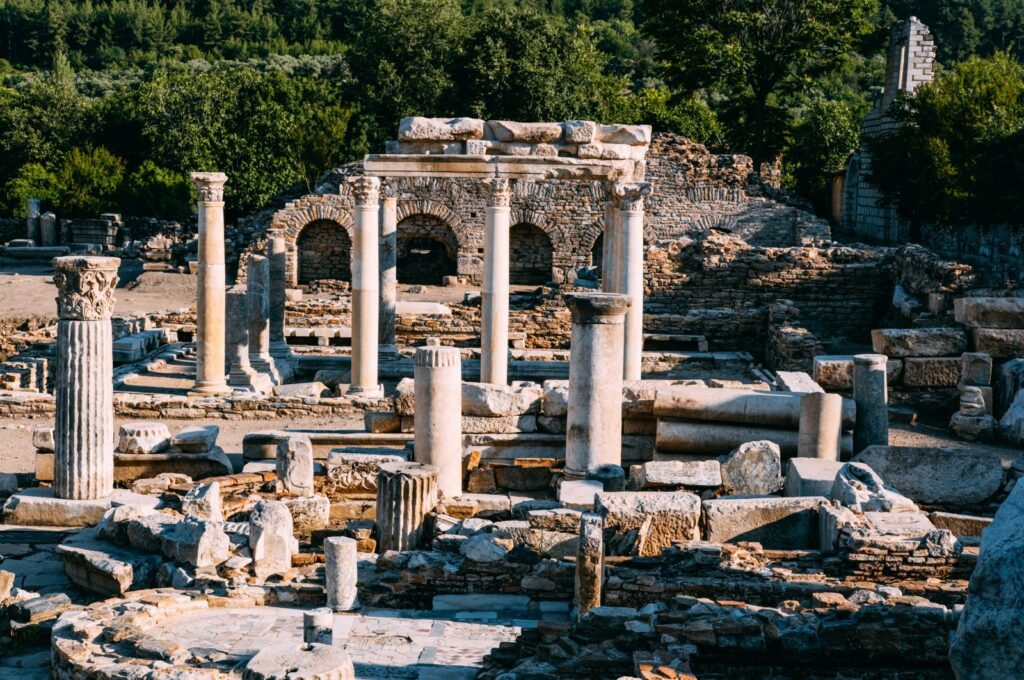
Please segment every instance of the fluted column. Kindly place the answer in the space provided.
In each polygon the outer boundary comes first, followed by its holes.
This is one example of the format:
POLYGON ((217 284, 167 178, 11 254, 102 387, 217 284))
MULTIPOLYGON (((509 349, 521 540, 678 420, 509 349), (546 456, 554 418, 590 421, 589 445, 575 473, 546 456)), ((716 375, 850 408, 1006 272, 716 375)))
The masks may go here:
POLYGON ((379 247, 380 265, 380 318, 379 343, 393 347, 397 344, 396 335, 395 320, 397 297, 397 197, 385 195, 381 200, 380 213, 381 230, 379 247))
POLYGON ((626 184, 617 182, 613 187, 613 194, 616 200, 618 242, 623 250, 617 257, 618 285, 616 291, 629 296, 631 303, 625 319, 624 368, 623 377, 627 380, 641 380, 643 337, 644 257, 644 199, 651 194, 651 185, 647 183, 626 184))
POLYGON ((441 493, 449 499, 462 495, 461 372, 461 362, 459 350, 453 347, 426 346, 417 348, 414 360, 415 409, 414 418, 414 453, 416 462, 432 465, 438 468, 438 485, 441 493))
POLYGON ((282 381, 274 360, 270 353, 270 302, 268 293, 269 285, 269 262, 267 257, 251 253, 248 261, 246 285, 249 306, 248 329, 249 360, 252 368, 261 374, 268 376, 272 384, 280 384, 282 381))
POLYGON ((63 499, 84 500, 104 498, 112 493, 114 480, 113 361, 111 318, 114 303, 113 292, 118 280, 117 273, 120 262, 119 258, 72 256, 53 259, 54 281, 57 288, 58 317, 56 402, 54 488, 56 496, 63 499))
POLYGON ((200 197, 198 208, 199 246, 197 320, 196 344, 197 348, 196 379, 192 392, 199 395, 224 393, 231 390, 226 383, 225 352, 225 286, 224 211, 223 188, 228 176, 222 173, 198 172, 190 175, 200 197))
POLYGON ((383 390, 378 381, 379 271, 378 255, 379 245, 379 193, 380 181, 377 177, 357 176, 349 179, 355 201, 353 210, 354 222, 352 306, 352 367, 349 394, 360 396, 383 396, 383 390))
POLYGON ((570 358, 565 474, 570 477, 582 477, 606 464, 621 465, 623 324, 630 301, 627 296, 607 293, 566 294, 565 299, 573 317, 570 358))
POLYGON ((438 469, 432 466, 406 462, 380 464, 377 480, 376 526, 378 534, 377 548, 380 554, 388 550, 415 550, 422 541, 426 516, 435 508, 438 500, 438 489, 437 485, 438 469))
POLYGON ((267 249, 267 256, 269 260, 270 342, 269 353, 275 360, 276 366, 285 381, 289 380, 294 372, 292 365, 294 355, 286 341, 285 332, 286 300, 287 282, 286 278, 287 260, 287 244, 284 234, 280 231, 274 231, 269 234, 267 249))
POLYGON ((484 251, 484 273, 481 304, 482 317, 481 336, 481 382, 505 385, 508 381, 508 334, 509 316, 510 220, 511 182, 506 178, 491 178, 484 181, 487 197, 484 251))

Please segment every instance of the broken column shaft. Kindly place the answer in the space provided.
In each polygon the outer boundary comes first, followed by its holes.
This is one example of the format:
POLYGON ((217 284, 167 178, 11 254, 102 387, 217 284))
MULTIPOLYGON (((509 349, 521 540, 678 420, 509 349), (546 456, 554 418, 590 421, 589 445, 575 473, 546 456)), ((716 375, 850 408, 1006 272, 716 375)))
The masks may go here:
POLYGON ((388 550, 412 550, 417 548, 422 541, 426 516, 435 508, 438 498, 437 467, 416 463, 398 462, 380 464, 377 481, 376 525, 378 536, 377 552, 382 553, 388 550))
POLYGON ((416 349, 414 373, 415 397, 414 430, 415 435, 414 452, 416 462, 435 466, 438 470, 438 486, 441 493, 449 499, 462 495, 461 373, 461 363, 459 350, 453 347, 427 346, 416 349))
POLYGON ((853 394, 857 409, 854 433, 854 453, 858 453, 868 446, 889 444, 888 432, 887 377, 887 356, 878 354, 860 354, 854 356, 853 379, 853 394))

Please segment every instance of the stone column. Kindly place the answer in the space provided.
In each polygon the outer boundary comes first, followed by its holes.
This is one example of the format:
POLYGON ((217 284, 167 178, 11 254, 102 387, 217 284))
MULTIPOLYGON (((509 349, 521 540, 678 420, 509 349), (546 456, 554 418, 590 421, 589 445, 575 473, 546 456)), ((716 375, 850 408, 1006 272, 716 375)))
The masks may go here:
POLYGON ((484 252, 484 273, 481 304, 482 315, 481 338, 481 382, 507 385, 508 361, 510 215, 511 187, 510 179, 500 177, 484 180, 487 197, 484 252))
POLYGON ((613 187, 613 195, 616 199, 617 225, 619 233, 617 240, 623 250, 617 255, 618 284, 616 292, 629 296, 631 304, 626 314, 623 375, 626 380, 641 380, 643 337, 644 259, 643 231, 644 227, 644 199, 651 194, 651 185, 647 183, 626 184, 617 182, 613 187))
POLYGON ((334 612, 329 608, 318 608, 303 613, 303 639, 305 643, 331 645, 333 644, 333 632, 334 612))
POLYGON ((287 246, 284 234, 280 231, 272 231, 268 239, 267 251, 269 262, 270 335, 270 354, 275 360, 276 366, 284 381, 290 380, 294 373, 292 363, 294 355, 287 343, 285 335, 285 326, 287 286, 286 274, 287 266, 287 246))
POLYGON ((354 235, 352 269, 352 353, 350 394, 357 396, 383 396, 383 389, 378 380, 379 267, 378 263, 379 237, 379 191, 380 181, 377 177, 357 176, 349 179, 354 197, 354 235))
POLYGON ((602 246, 602 263, 601 280, 603 292, 614 293, 618 280, 618 275, 615 269, 615 250, 617 234, 615 227, 617 211, 610 200, 605 206, 604 228, 602 246))
POLYGON ((41 210, 41 203, 40 199, 28 199, 27 204, 26 238, 34 241, 38 245, 42 245, 41 240, 40 222, 41 210))
POLYGON ((380 464, 377 481, 376 525, 378 536, 377 549, 380 554, 388 550, 407 550, 416 549, 422 541, 426 516, 435 508, 438 500, 437 478, 439 473, 436 467, 416 463, 396 462, 380 464))
POLYGON ((415 435, 414 452, 416 462, 435 466, 438 470, 438 487, 443 497, 454 498, 462 495, 463 484, 462 475, 461 386, 461 365, 459 349, 453 347, 428 346, 417 348, 414 360, 414 384, 415 394, 414 431, 415 435))
POLYGON ((888 431, 887 380, 887 356, 878 354, 860 354, 854 356, 853 375, 853 394, 856 405, 856 422, 854 430, 854 455, 870 445, 889 445, 888 431))
POLYGON ((190 175, 199 194, 198 213, 199 237, 197 326, 196 343, 197 349, 196 380, 192 393, 200 395, 219 394, 230 391, 225 378, 225 285, 226 279, 224 257, 224 211, 223 188, 228 176, 222 173, 198 172, 190 175))
POLYGON ((841 395, 824 393, 806 393, 800 397, 800 411, 798 441, 798 456, 836 461, 840 458, 842 423, 843 399, 841 395))
POLYGON ((226 292, 226 319, 227 357, 230 363, 230 370, 227 384, 234 389, 266 393, 273 389, 269 377, 256 371, 251 365, 249 359, 249 301, 245 288, 232 288, 226 292))
POLYGON ((359 608, 357 593, 357 541, 351 538, 335 536, 324 539, 325 573, 325 590, 327 598, 327 606, 334 611, 351 611, 359 608))
POLYGON ((281 377, 270 351, 270 335, 269 262, 266 257, 251 253, 248 262, 246 283, 249 308, 248 331, 249 360, 253 369, 269 378, 273 384, 281 384, 281 377))
POLYGON ((113 293, 118 280, 119 258, 70 256, 53 259, 54 281, 57 288, 58 329, 57 344, 54 488, 56 496, 63 499, 88 500, 104 498, 112 494, 114 477, 113 361, 111 315, 114 303, 113 293))
POLYGON ((46 247, 59 245, 60 241, 60 235, 56 215, 52 212, 47 212, 38 217, 37 232, 38 238, 37 245, 46 247))
POLYGON ((385 195, 381 200, 380 215, 381 230, 379 247, 380 267, 380 320, 379 343, 393 348, 397 345, 395 323, 397 295, 397 197, 385 195))
POLYGON ((621 465, 623 328, 626 313, 631 303, 628 296, 608 293, 589 293, 585 294, 568 294, 564 297, 572 313, 565 473, 570 477, 582 478, 606 464, 621 465))
POLYGON ((603 519, 600 514, 593 512, 584 512, 580 518, 580 536, 578 545, 575 578, 575 612, 578 619, 592 609, 601 605, 603 582, 604 554, 603 533, 603 519))

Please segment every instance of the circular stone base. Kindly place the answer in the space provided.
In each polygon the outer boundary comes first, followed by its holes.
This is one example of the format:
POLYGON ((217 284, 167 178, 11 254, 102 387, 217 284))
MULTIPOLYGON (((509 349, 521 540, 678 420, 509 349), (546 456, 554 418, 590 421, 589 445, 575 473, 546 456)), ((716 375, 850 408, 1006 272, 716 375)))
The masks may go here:
POLYGON ((353 664, 349 654, 341 648, 323 644, 285 643, 265 648, 259 652, 248 662, 243 673, 243 680, 353 680, 355 676, 353 664))

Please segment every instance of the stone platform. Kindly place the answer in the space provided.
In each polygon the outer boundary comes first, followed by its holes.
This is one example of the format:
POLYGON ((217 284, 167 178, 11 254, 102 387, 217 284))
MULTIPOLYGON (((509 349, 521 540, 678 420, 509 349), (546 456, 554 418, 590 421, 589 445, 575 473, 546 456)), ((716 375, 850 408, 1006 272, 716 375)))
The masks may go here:
POLYGON ((25 490, 10 497, 3 506, 3 523, 11 525, 57 527, 83 527, 97 524, 109 508, 124 505, 137 505, 141 507, 154 507, 160 502, 157 497, 137 494, 123 490, 116 490, 106 498, 94 500, 70 500, 56 498, 52 488, 33 487, 25 490))

